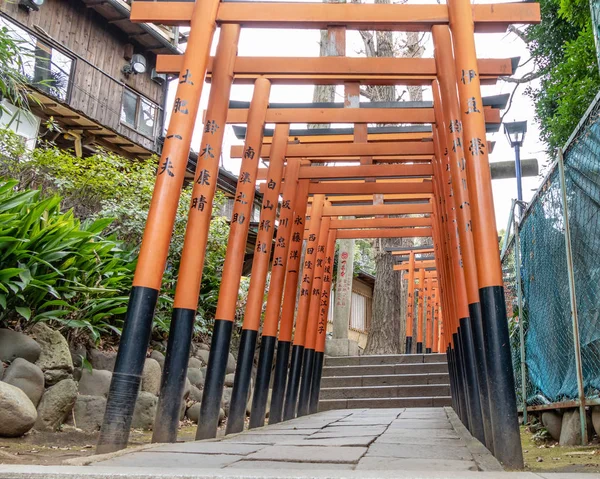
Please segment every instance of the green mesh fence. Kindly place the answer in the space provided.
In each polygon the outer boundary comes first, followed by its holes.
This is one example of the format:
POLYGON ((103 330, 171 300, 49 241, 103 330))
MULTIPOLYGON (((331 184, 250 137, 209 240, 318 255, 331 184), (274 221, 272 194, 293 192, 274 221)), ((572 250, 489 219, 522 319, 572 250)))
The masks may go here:
MULTIPOLYGON (((520 327, 524 327, 524 337, 526 372, 526 395, 528 405, 539 405, 578 399, 578 389, 565 244, 563 210, 558 167, 554 165, 529 206, 519 227, 523 322, 521 326, 518 314, 517 291, 517 275, 514 238, 509 242, 502 259, 508 318, 518 399, 522 405, 520 327)), ((597 98, 568 144, 564 153, 565 175, 574 267, 574 273, 585 396, 589 399, 600 395, 600 119, 599 115, 600 103, 597 98)))

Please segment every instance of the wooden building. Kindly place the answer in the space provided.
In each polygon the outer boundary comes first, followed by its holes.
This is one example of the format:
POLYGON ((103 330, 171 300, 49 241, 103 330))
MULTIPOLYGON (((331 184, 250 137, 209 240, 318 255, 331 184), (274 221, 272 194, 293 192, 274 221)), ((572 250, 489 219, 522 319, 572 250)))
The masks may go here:
POLYGON ((164 119, 164 106, 167 90, 167 76, 155 74, 154 67, 157 53, 178 53, 179 33, 176 28, 147 24, 134 24, 129 21, 130 5, 122 0, 45 0, 38 6, 31 0, 0 0, 0 27, 6 27, 21 44, 25 74, 31 81, 34 96, 39 104, 31 104, 42 135, 45 123, 51 116, 60 127, 62 133, 45 136, 55 140, 60 146, 75 147, 78 154, 89 152, 99 146, 129 157, 145 158, 160 150, 164 119))

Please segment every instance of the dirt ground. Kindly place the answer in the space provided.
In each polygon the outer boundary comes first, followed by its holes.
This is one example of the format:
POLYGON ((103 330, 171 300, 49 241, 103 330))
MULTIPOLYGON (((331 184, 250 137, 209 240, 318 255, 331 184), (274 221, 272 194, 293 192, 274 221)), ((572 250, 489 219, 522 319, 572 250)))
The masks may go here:
POLYGON ((556 441, 552 441, 541 443, 537 443, 532 440, 533 435, 527 428, 521 427, 521 439, 526 470, 534 472, 591 473, 600 473, 600 444, 597 436, 590 446, 583 447, 560 447, 556 441))

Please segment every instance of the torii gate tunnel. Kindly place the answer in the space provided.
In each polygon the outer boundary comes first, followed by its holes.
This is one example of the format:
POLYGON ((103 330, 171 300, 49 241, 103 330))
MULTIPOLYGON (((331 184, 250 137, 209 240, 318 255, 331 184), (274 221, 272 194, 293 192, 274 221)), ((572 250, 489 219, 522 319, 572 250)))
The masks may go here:
POLYGON ((258 181, 264 194, 226 434, 242 431, 267 275, 271 275, 249 427, 264 426, 269 384, 274 379, 269 424, 317 411, 336 239, 386 237, 431 238, 433 259, 418 259, 419 250, 405 251, 406 260, 398 266, 407 272, 409 294, 407 351, 412 351, 414 288, 434 306, 416 320, 428 322, 425 339, 417 332, 416 351, 446 351, 450 368, 453 404, 465 425, 508 469, 523 467, 490 174, 486 131, 499 126, 501 105, 482 97, 480 87, 514 71, 513 59, 477 59, 474 32, 504 32, 509 24, 539 23, 541 11, 536 3, 470 4, 469 0, 448 0, 447 4, 269 3, 199 0, 193 2, 133 1, 131 21, 191 26, 186 52, 180 56, 158 55, 157 70, 178 75, 175 100, 158 171, 98 445, 100 454, 126 447, 155 310, 205 80, 211 84, 179 272, 153 439, 157 442, 175 442, 221 153, 225 124, 248 124, 243 148, 233 147, 232 156, 242 158, 197 431, 197 439, 215 438, 253 199, 258 181), (327 29, 335 45, 335 58, 237 58, 237 48, 241 27, 327 29), (349 58, 344 55, 346 29, 432 32, 435 58, 349 58), (269 95, 272 84, 344 84, 346 104, 269 105, 269 95), (433 91, 433 102, 359 103, 359 85, 426 85, 433 91), (292 123, 353 123, 350 133, 289 130, 292 123), (232 83, 254 84, 250 105, 229 104, 232 83), (367 124, 404 124, 400 128, 370 130, 367 124), (209 56, 217 24, 220 28, 215 58, 209 56), (265 123, 276 123, 273 137, 265 136, 265 123), (268 170, 258 169, 259 158, 268 161, 268 170), (312 166, 327 161, 328 167, 312 166))

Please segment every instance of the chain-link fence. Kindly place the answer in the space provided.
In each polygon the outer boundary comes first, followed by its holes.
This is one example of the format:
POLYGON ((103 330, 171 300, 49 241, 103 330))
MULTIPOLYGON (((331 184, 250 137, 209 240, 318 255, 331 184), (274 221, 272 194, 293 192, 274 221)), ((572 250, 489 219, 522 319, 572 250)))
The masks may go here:
MULTIPOLYGON (((517 256, 514 235, 507 244, 502 259, 508 318, 518 401, 522 406, 524 389, 528 407, 562 403, 573 405, 579 398, 573 323, 571 308, 563 204, 559 167, 555 162, 523 216, 518 227, 519 252, 517 256), (519 314, 518 289, 517 280, 520 276, 523 315, 519 314), (523 349, 525 360, 523 365, 522 354, 523 349)), ((565 182, 571 242, 581 361, 586 402, 600 403, 600 102, 600 94, 595 100, 564 149, 565 182)))

